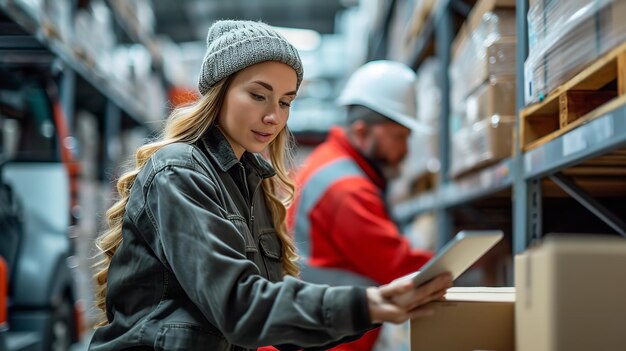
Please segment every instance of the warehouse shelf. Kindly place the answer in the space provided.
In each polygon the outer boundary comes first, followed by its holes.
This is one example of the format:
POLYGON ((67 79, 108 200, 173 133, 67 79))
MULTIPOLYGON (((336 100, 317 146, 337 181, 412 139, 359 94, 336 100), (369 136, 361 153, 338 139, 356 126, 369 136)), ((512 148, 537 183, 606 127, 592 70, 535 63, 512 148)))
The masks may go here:
POLYGON ((511 159, 506 159, 495 165, 468 175, 458 180, 449 183, 446 187, 442 188, 445 207, 453 207, 461 204, 470 202, 493 195, 505 189, 509 188, 512 184, 511 159))
POLYGON ((120 88, 120 85, 114 83, 105 75, 87 61, 79 57, 75 51, 67 44, 56 39, 46 36, 41 27, 36 20, 15 5, 14 1, 8 0, 0 0, 0 11, 2 11, 13 21, 28 33, 34 37, 43 47, 47 49, 57 57, 72 70, 82 77, 90 84, 138 123, 144 125, 150 129, 155 129, 159 127, 158 123, 154 123, 154 118, 150 118, 144 111, 140 104, 133 98, 133 94, 130 91, 120 88))
POLYGON ((392 209, 392 216, 397 220, 401 222, 406 222, 410 220, 414 217, 437 208, 441 207, 441 202, 438 189, 423 193, 412 199, 395 205, 392 209))
POLYGON ((609 152, 620 147, 626 146, 626 105, 623 104, 618 108, 573 130, 543 145, 528 151, 524 155, 524 178, 529 179, 539 178, 609 152))
POLYGON ((487 197, 491 196, 501 191, 511 187, 513 180, 511 175, 512 159, 506 159, 496 164, 474 173, 469 174, 463 177, 439 187, 432 191, 422 194, 415 198, 399 204, 394 207, 393 212, 393 217, 402 222, 408 221, 412 218, 422 213, 435 209, 446 209, 487 197))
POLYGON ((141 28, 126 15, 127 11, 121 8, 120 2, 111 0, 106 0, 106 2, 112 11, 114 19, 131 41, 139 43, 146 47, 150 53, 154 62, 158 65, 162 64, 162 56, 160 52, 156 38, 145 30, 146 29, 141 28))
POLYGON ((412 45, 410 52, 410 56, 406 58, 405 63, 414 69, 416 68, 424 57, 426 51, 429 43, 433 40, 435 29, 440 21, 441 21, 442 15, 450 0, 439 0, 431 11, 417 39, 412 45))
MULTIPOLYGON (((626 98, 620 97, 609 102, 582 118, 578 126, 526 151, 516 141, 513 156, 493 166, 457 179, 449 179, 448 174, 450 163, 449 117, 450 113, 449 72, 445 69, 442 76, 442 88, 440 132, 440 150, 442 170, 437 188, 394 206, 392 213, 400 222, 406 223, 419 214, 432 211, 436 214, 439 237, 439 248, 447 240, 454 223, 454 207, 476 204, 478 200, 500 196, 510 196, 513 215, 512 227, 514 252, 524 251, 533 238, 542 237, 542 179, 560 177, 591 162, 595 162, 626 148, 626 98), (506 189, 512 189, 509 193, 502 193, 506 189)), ((419 67, 429 43, 435 41, 436 55, 444 67, 449 67, 451 51, 451 36, 456 35, 451 22, 454 0, 437 2, 419 37, 414 39, 410 56, 404 61, 415 69, 419 67)), ((515 140, 521 140, 519 111, 525 108, 524 85, 524 63, 528 55, 528 0, 516 0, 516 27, 517 31, 516 60, 517 90, 516 95, 517 115, 515 140)), ((598 207, 589 210, 600 218, 607 217, 605 211, 598 207)))

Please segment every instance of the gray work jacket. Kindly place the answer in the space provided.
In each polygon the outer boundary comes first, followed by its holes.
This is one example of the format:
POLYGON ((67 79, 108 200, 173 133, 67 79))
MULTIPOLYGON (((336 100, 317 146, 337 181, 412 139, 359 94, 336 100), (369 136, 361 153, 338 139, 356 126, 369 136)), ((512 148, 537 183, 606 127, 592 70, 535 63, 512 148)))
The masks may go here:
POLYGON ((112 259, 108 274, 106 313, 109 324, 96 330, 89 349, 94 351, 113 350, 253 350, 260 346, 273 344, 281 350, 322 349, 358 338, 362 333, 376 326, 371 324, 364 289, 356 287, 332 287, 305 283, 292 277, 282 278, 281 246, 264 199, 261 180, 274 175, 274 170, 260 156, 245 152, 239 161, 222 133, 214 126, 196 145, 174 144, 162 148, 153 155, 138 175, 131 190, 122 229, 123 240, 112 259))

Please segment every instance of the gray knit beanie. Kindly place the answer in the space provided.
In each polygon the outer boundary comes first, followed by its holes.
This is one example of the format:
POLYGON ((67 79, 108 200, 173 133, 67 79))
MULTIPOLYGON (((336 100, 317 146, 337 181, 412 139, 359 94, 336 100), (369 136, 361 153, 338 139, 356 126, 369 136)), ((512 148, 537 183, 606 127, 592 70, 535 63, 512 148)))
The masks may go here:
POLYGON ((208 30, 207 41, 207 50, 203 62, 200 74, 198 87, 202 96, 216 83, 224 78, 249 66, 266 61, 278 61, 291 66, 297 73, 297 89, 303 80, 303 67, 297 50, 282 36, 274 29, 265 23, 249 21, 230 20, 216 21, 208 30))

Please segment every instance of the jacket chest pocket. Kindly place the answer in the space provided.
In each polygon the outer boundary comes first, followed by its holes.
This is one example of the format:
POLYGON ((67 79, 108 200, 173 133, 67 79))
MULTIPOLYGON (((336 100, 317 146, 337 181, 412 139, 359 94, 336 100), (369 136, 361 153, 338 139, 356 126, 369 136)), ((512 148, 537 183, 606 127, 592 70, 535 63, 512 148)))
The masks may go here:
POLYGON ((246 258, 255 264, 258 269, 261 276, 271 279, 267 271, 266 272, 267 265, 264 261, 257 245, 256 241, 249 228, 245 219, 238 215, 228 215, 227 217, 235 226, 240 233, 244 236, 245 244, 245 252, 246 258))
POLYGON ((231 214, 226 217, 232 222, 236 228, 244 237, 246 255, 250 260, 253 255, 259 251, 257 247, 253 236, 248 226, 247 222, 245 218, 239 215, 231 214))
POLYGON ((262 259, 265 265, 269 279, 274 282, 282 280, 283 275, 283 271, 281 259, 282 257, 282 244, 274 229, 269 229, 260 231, 259 242, 260 250, 262 255, 262 259))

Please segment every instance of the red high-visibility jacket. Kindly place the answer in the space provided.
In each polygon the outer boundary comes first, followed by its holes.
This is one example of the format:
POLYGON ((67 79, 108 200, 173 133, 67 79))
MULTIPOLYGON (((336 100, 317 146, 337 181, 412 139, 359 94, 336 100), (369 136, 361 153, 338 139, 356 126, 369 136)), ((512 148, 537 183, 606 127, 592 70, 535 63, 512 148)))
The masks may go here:
MULTIPOLYGON (((432 252, 411 249, 409 243, 401 234, 386 210, 383 192, 385 180, 366 158, 351 145, 343 129, 336 127, 330 130, 328 139, 311 153, 296 176, 298 189, 295 200, 288 213, 288 223, 298 245, 299 253, 302 257, 301 265, 323 270, 328 268, 337 269, 362 277, 368 278, 373 284, 384 284, 418 269, 432 257, 432 252)), ((367 334, 358 341, 338 347, 332 350, 371 350, 377 336, 378 330, 367 334)), ((338 280, 330 278, 329 284, 360 284, 340 273, 338 280)), ((303 280, 308 280, 303 267, 303 280)), ((338 272, 330 269, 330 275, 338 272)))

